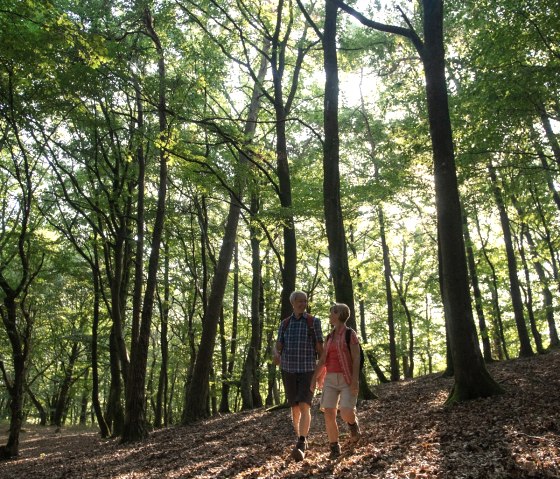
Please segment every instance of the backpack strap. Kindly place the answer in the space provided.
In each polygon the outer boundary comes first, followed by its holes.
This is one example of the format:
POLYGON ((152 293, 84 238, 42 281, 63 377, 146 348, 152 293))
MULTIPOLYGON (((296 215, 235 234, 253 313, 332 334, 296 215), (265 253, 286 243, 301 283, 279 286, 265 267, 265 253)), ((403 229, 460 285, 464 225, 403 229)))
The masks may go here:
MULTIPOLYGON (((306 313, 306 320, 309 332, 309 336, 311 336, 312 337, 314 346, 318 343, 315 331, 314 322, 315 317, 310 314, 306 313)), ((287 328, 289 324, 292 315, 289 316, 282 321, 282 335, 283 335, 287 328)))

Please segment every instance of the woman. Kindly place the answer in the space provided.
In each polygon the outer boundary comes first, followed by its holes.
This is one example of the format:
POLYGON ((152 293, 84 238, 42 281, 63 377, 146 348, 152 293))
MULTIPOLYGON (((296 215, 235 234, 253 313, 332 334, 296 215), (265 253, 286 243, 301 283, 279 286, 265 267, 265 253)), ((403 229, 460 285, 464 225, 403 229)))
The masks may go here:
POLYGON ((324 412, 325 416, 326 429, 330 446, 330 458, 335 458, 340 455, 339 432, 336 418, 337 410, 340 410, 341 417, 349 426, 351 442, 355 443, 359 438, 361 434, 355 411, 359 386, 360 351, 358 338, 355 332, 346 326, 346 322, 350 316, 350 308, 344 303, 335 303, 330 309, 329 321, 333 329, 326 339, 326 343, 311 380, 310 390, 314 391, 318 382, 320 383, 326 368, 321 401, 321 408, 324 412), (347 344, 346 337, 347 331, 350 331, 350 340, 347 344))

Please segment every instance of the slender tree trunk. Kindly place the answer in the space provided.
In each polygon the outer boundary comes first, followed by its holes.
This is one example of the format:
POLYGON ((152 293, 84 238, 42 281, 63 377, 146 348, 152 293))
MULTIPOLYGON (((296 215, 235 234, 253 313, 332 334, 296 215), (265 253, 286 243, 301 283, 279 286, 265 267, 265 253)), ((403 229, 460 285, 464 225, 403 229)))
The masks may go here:
POLYGON ((186 424, 208 416, 209 380, 218 324, 234 248, 240 212, 240 206, 237 199, 232 197, 226 223, 222 245, 220 251, 216 268, 212 282, 208 304, 203 320, 203 326, 200 344, 193 371, 192 380, 186 398, 182 422, 186 424))
MULTIPOLYGON (((145 415, 145 387, 147 360, 155 291, 157 280, 161 242, 164 226, 167 186, 167 160, 165 151, 160 147, 159 179, 156 214, 153 229, 147 279, 145 289, 140 329, 138 337, 131 340, 131 364, 126 392, 125 424, 122 438, 122 442, 130 442, 140 440, 146 437, 148 432, 145 415)), ((166 108, 165 62, 163 50, 158 36, 153 27, 151 14, 147 8, 144 12, 144 21, 146 29, 156 48, 158 55, 159 94, 158 114, 160 134, 166 136, 167 129, 166 108)))
POLYGON ((542 106, 540 112, 541 120, 549 145, 553 152, 556 163, 560 166, 560 145, 555 134, 550 121, 550 118, 546 112, 544 106, 542 106))
MULTIPOLYGON (((359 270, 356 270, 355 275, 357 279, 357 285, 359 300, 358 304, 359 316, 359 330, 363 345, 366 346, 369 342, 366 329, 365 308, 365 302, 363 298, 363 293, 364 287, 360 278, 360 274, 359 270)), ((380 383, 386 383, 390 382, 386 377, 384 373, 379 366, 377 359, 373 351, 365 346, 364 351, 365 357, 367 358, 369 363, 376 374, 380 383)), ((352 227, 350 227, 350 237, 349 248, 356 259, 357 256, 356 247, 355 249, 354 231, 352 227)))
POLYGON ((285 45, 280 39, 282 10, 284 6, 284 0, 280 0, 278 4, 278 12, 276 30, 272 39, 271 52, 271 67, 274 90, 274 100, 276 140, 276 169, 279 185, 278 192, 281 206, 285 211, 283 231, 283 239, 284 251, 283 258, 284 262, 281 266, 282 287, 280 300, 281 318, 285 318, 291 314, 292 308, 289 298, 291 293, 295 290, 296 278, 297 252, 296 234, 294 226, 293 215, 291 211, 292 205, 291 179, 288 158, 286 132, 286 121, 289 108, 284 104, 283 87, 283 81, 285 50, 285 45))
MULTIPOLYGON (((410 378, 414 377, 414 331, 412 313, 408 307, 406 295, 406 290, 403 286, 402 282, 398 284, 391 273, 391 280, 394 286, 400 302, 405 314, 407 324, 408 340, 407 354, 403 354, 403 373, 405 378, 410 378)), ((402 328, 402 344, 405 345, 407 337, 405 333, 405 328, 402 328)), ((401 269, 400 275, 401 279, 403 277, 404 265, 401 269)))
POLYGON ((506 251, 511 294, 512 301, 516 326, 520 343, 520 357, 526 357, 534 355, 531 345, 525 320, 523 313, 523 308, 518 277, 518 271, 516 258, 512 242, 512 235, 510 227, 510 221, 505 207, 501 190, 499 186, 495 169, 493 165, 489 162, 488 169, 495 199, 499 212, 506 251))
MULTIPOLYGON (((519 237, 518 249, 522 264, 525 277, 525 281, 526 287, 521 286, 525 296, 525 307, 527 311, 529 320, 530 328, 535 344, 538 353, 543 355, 545 351, 542 342, 542 336, 538 330, 534 314, 533 301, 533 294, 529 270, 526 257, 525 249, 522 238, 523 232, 522 230, 519 237)), ((527 225, 522 225, 523 230, 527 225)))
POLYGON ((487 363, 492 362, 491 346, 488 328, 487 327, 482 302, 482 294, 480 288, 473 248, 473 244, 471 238, 468 226, 467 217, 463 210, 463 230, 465 239, 468 265, 471 283, 473 290, 476 311, 478 319, 480 335, 483 347, 483 357, 487 363))
MULTIPOLYGON (((527 224, 523 222, 522 225, 522 232, 529 247, 529 251, 531 256, 531 262, 539 278, 542 288, 543 305, 545 309, 545 314, 549 328, 550 346, 553 347, 558 347, 560 342, 554 318, 553 296, 549 286, 549 279, 546 274, 545 269, 539 260, 535 243, 527 224)), ((520 217, 523 217, 524 212, 516 198, 512 196, 512 200, 520 217)), ((527 273, 526 271, 526 277, 528 278, 527 273)))
POLYGON ((539 144, 536 144, 537 153, 541 161, 541 164, 543 168, 548 188, 552 195, 554 201, 558 210, 560 210, 560 195, 556 187, 554 179, 549 165, 548 160, 542 148, 539 144))
MULTIPOLYGON (((262 405, 259 388, 254 386, 259 384, 258 377, 258 364, 257 360, 261 339, 261 317, 260 313, 261 295, 261 271, 260 248, 260 241, 258 237, 258 232, 254 226, 250 226, 251 240, 252 264, 251 312, 251 334, 249 346, 243 369, 241 381, 242 410, 251 409, 262 405)), ((253 195, 251 203, 251 217, 255 216, 258 212, 259 208, 259 204, 257 196, 253 195)))
POLYGON ((168 426, 167 410, 169 378, 168 379, 169 357, 168 322, 170 305, 169 262, 169 245, 167 241, 164 242, 164 294, 163 301, 160 306, 161 326, 160 335, 161 361, 154 419, 154 426, 158 428, 162 426, 168 426))
POLYGON ((113 324, 110 334, 109 341, 110 371, 110 384, 105 419, 113 437, 121 436, 124 428, 124 412, 121 400, 122 398, 122 374, 121 374, 118 348, 113 324))
POLYGON ((97 422, 100 429, 100 434, 102 438, 106 438, 110 435, 110 431, 103 414, 99 398, 98 340, 98 335, 100 316, 100 278, 98 253, 96 244, 94 244, 94 261, 92 264, 93 302, 93 315, 92 326, 91 349, 92 388, 92 404, 97 422))
POLYGON ((232 330, 230 343, 229 360, 226 347, 225 336, 225 327, 223 313, 220 323, 220 328, 222 339, 222 350, 226 353, 223 355, 222 384, 222 395, 219 410, 220 413, 230 413, 229 400, 229 394, 232 382, 236 356, 237 333, 238 321, 239 275, 239 253, 238 244, 236 241, 233 259, 234 263, 233 284, 232 330))
POLYGON ((63 365, 64 375, 58 391, 57 398, 54 408, 54 412, 52 421, 52 425, 56 426, 59 430, 63 424, 63 419, 67 405, 70 388, 74 381, 73 375, 74 367, 79 355, 79 347, 78 343, 73 343, 68 361, 68 364, 64 367, 63 365))
MULTIPOLYGON (((212 358, 217 327, 235 244, 242 200, 245 187, 245 169, 248 163, 248 156, 244 153, 240 153, 239 171, 235 180, 236 198, 232 195, 224 233, 224 237, 216 266, 207 307, 204 313, 202 334, 200 346, 194 366, 192 380, 187 391, 181 423, 186 424, 208 416, 206 405, 208 401, 209 389, 208 380, 210 373, 212 358)), ((258 101, 259 96, 257 92, 260 87, 257 83, 254 89, 249 116, 245 131, 248 139, 252 138, 260 105, 258 101)))
MULTIPOLYGON (((12 346, 13 380, 9 379, 3 363, 4 362, 0 361, 0 369, 3 375, 4 382, 9 394, 10 424, 8 438, 6 445, 0 447, 0 460, 12 458, 19 455, 19 440, 21 429, 23 422, 23 404, 27 357, 30 338, 22 337, 17 327, 18 322, 17 317, 17 304, 16 299, 18 295, 13 292, 6 289, 2 283, 2 285, 5 295, 3 303, 4 308, 0 308, 0 313, 9 338, 12 346)), ((27 317, 27 325, 26 330, 30 332, 31 318, 27 317)), ((4 279, 2 276, 2 281, 4 284, 4 279)))
POLYGON ((498 281, 495 268, 489 256, 483 239, 478 215, 475 213, 474 217, 478 235, 481 241, 481 250, 491 272, 488 283, 488 287, 491 293, 492 303, 492 335, 494 347, 499 361, 503 360, 503 358, 509 359, 509 355, 506 342, 503 328, 503 324, 498 294, 498 281))
POLYGON ((385 292, 387 307, 387 320, 389 335, 389 351, 390 359, 391 381, 398 381, 400 378, 399 364, 397 354, 394 311, 391 283, 391 278, 392 274, 389 251, 387 244, 385 232, 385 221, 382 207, 378 206, 378 218, 380 230, 380 234, 383 256, 385 292))

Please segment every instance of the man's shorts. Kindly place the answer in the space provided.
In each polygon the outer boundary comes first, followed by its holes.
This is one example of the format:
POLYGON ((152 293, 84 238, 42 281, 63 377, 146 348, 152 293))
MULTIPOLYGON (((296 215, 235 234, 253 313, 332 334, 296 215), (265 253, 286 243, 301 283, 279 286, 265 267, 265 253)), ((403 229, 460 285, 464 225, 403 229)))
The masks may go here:
POLYGON ((282 370, 282 378, 288 405, 293 406, 299 404, 301 401, 311 405, 313 396, 313 393, 310 389, 311 379, 314 371, 302 373, 289 373, 282 370))
POLYGON ((351 409, 355 408, 357 401, 357 396, 352 395, 350 385, 347 384, 342 373, 327 373, 324 382, 321 403, 321 409, 330 408, 338 408, 351 409))

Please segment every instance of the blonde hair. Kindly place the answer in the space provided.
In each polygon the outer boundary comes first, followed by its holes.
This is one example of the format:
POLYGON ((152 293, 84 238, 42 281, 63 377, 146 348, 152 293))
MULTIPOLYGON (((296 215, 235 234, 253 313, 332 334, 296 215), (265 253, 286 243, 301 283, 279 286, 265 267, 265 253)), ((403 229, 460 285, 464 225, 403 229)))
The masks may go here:
POLYGON ((350 309, 346 304, 342 303, 335 303, 330 307, 330 312, 333 312, 339 316, 339 320, 344 323, 349 319, 350 315, 350 309))

